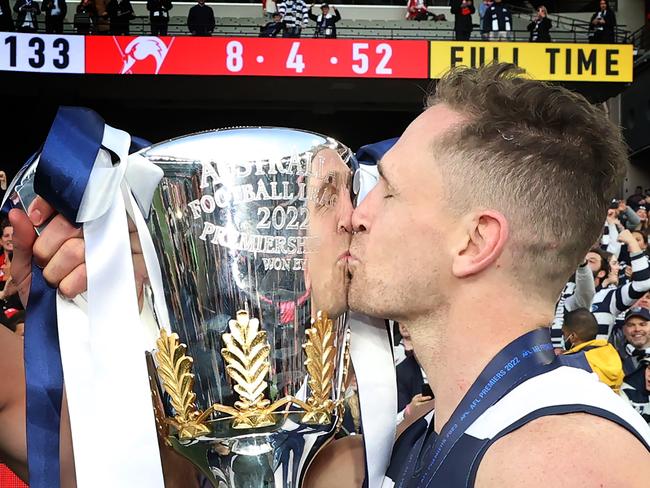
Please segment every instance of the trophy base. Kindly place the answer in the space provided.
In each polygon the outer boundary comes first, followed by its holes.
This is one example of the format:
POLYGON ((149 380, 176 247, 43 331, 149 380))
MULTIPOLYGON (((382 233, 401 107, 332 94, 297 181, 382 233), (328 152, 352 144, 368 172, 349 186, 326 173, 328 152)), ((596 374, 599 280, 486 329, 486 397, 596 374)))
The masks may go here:
POLYGON ((232 419, 222 419, 208 423, 211 433, 189 441, 180 440, 174 436, 170 436, 168 440, 174 450, 192 462, 210 482, 214 488, 299 488, 308 467, 316 454, 332 436, 335 428, 334 424, 324 425, 300 423, 305 412, 296 412, 273 414, 275 423, 267 427, 245 430, 232 428, 232 419))

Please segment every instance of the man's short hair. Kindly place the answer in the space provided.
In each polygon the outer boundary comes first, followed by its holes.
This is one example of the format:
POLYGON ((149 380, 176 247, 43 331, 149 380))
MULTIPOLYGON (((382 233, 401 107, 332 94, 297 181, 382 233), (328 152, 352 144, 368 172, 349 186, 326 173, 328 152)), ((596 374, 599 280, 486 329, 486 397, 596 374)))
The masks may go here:
POLYGON ((592 105, 582 96, 563 87, 529 79, 523 70, 511 64, 496 63, 482 68, 458 68, 451 71, 438 82, 435 93, 428 98, 427 105, 444 104, 464 116, 466 120, 436 140, 432 149, 441 169, 450 209, 461 214, 479 206, 501 211, 510 223, 509 246, 513 258, 515 278, 548 299, 555 300, 565 283, 600 234, 608 205, 622 185, 627 153, 620 129, 610 121, 602 110, 592 105))
POLYGON ((597 337, 598 331, 598 324, 593 314, 588 310, 584 308, 580 308, 573 311, 567 312, 565 315, 562 329, 569 333, 573 333, 583 342, 593 340, 597 337))

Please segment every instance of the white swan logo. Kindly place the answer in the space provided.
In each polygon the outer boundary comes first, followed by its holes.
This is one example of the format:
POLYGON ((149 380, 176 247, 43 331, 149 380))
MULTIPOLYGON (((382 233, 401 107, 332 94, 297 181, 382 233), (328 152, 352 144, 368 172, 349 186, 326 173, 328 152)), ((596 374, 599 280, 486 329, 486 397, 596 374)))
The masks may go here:
POLYGON ((132 68, 136 63, 145 59, 151 56, 154 60, 156 64, 155 74, 158 74, 173 42, 173 37, 168 47, 159 37, 153 37, 141 36, 132 40, 123 51, 120 47, 116 39, 114 38, 115 42, 119 49, 123 60, 123 65, 121 70, 121 74, 132 73, 132 68))

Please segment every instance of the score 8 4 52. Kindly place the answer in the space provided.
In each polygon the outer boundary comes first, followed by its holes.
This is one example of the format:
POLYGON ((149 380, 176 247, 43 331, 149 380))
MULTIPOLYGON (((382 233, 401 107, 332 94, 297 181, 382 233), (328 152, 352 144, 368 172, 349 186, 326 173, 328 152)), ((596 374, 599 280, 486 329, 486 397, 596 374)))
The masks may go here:
MULTIPOLYGON (((351 65, 343 68, 350 71, 349 76, 370 74, 379 75, 393 75, 393 69, 389 66, 393 53, 392 46, 388 43, 382 42, 372 46, 367 42, 358 42, 335 44, 337 40, 325 40, 317 39, 306 41, 316 43, 308 47, 317 47, 318 54, 311 53, 320 59, 312 59, 308 62, 318 64, 309 66, 314 75, 326 75, 330 68, 341 63, 341 59, 347 58, 351 48, 351 65), (324 52, 329 54, 324 58, 321 57, 324 52)), ((244 42, 237 40, 231 40, 226 45, 226 69, 232 73, 247 72, 244 60, 244 42)), ((300 74, 304 72, 307 66, 304 54, 300 52, 303 41, 293 41, 284 63, 284 70, 300 74)), ((265 61, 263 56, 259 55, 255 57, 257 64, 261 64, 265 61)), ((278 46, 264 40, 269 50, 278 46)), ((261 46, 256 39, 257 42, 247 49, 254 49, 254 45, 261 46)), ((340 68, 336 71, 340 74, 340 68)))

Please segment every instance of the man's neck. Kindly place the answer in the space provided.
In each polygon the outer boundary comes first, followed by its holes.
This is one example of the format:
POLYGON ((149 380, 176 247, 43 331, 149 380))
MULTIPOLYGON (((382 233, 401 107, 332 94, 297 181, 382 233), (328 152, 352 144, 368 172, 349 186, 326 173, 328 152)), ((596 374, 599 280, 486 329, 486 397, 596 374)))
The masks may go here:
POLYGON ((533 329, 549 324, 552 319, 552 308, 547 306, 533 307, 529 299, 526 307, 518 306, 515 301, 504 303, 503 296, 501 301, 485 299, 484 305, 471 308, 464 305, 471 301, 459 300, 444 313, 437 312, 431 316, 410 322, 404 322, 411 334, 415 352, 432 388, 436 399, 435 430, 439 432, 451 416, 459 403, 486 366, 506 345, 533 329), (547 307, 549 312, 539 313, 547 307))

